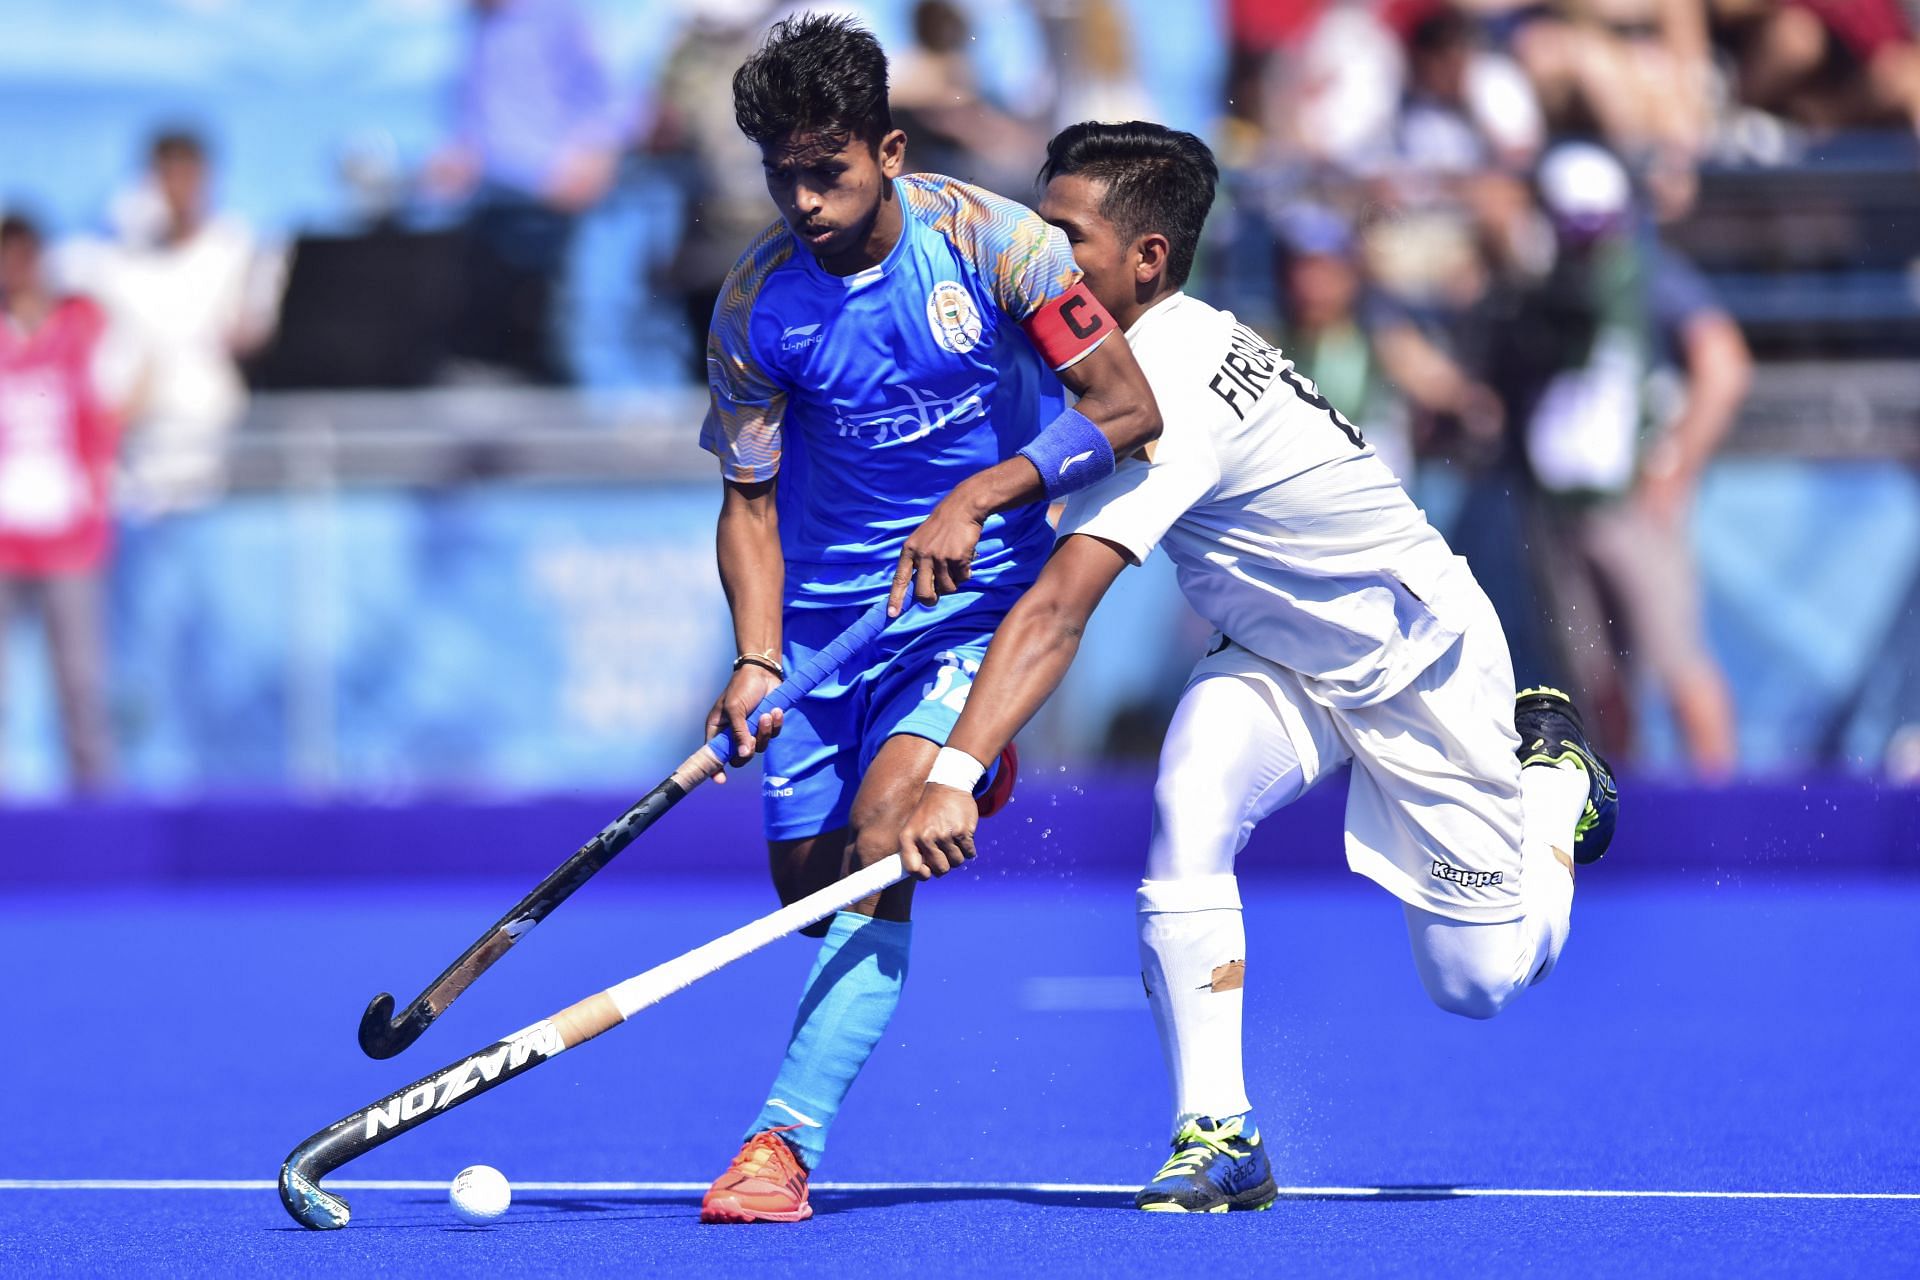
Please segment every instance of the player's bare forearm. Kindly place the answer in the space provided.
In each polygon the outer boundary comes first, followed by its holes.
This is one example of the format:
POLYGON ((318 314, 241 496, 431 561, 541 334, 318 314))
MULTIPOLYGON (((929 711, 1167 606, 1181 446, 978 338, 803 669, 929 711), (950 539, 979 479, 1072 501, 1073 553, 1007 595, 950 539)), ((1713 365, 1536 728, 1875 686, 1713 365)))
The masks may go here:
POLYGON ((781 599, 784 582, 784 567, 775 502, 775 480, 750 483, 727 481, 718 522, 716 544, 719 572, 732 617, 736 641, 740 653, 779 653, 781 638, 781 599))
POLYGON ((748 483, 726 481, 716 540, 719 573, 732 615, 737 655, 753 655, 758 661, 737 666, 729 682, 710 709, 705 730, 709 738, 725 725, 734 737, 736 754, 732 763, 741 765, 756 750, 762 750, 780 728, 780 715, 771 713, 752 726, 746 717, 766 693, 778 684, 784 568, 774 496, 776 480, 748 483))
MULTIPOLYGON (((994 759, 1058 685, 1071 664, 1090 615, 1128 560, 1116 546, 1091 536, 1074 535, 1062 540, 1039 580, 1009 612, 994 637, 961 716, 946 744, 983 764, 994 759)), ((945 874, 973 857, 978 806, 969 792, 929 780, 900 834, 901 855, 907 871, 921 879, 945 874)))
POLYGON ((1063 540, 1034 586, 1018 601, 997 630, 967 699, 967 704, 947 744, 983 762, 993 761, 1063 680, 1094 609, 1129 561, 1114 545, 1094 537, 1075 535, 1063 540))
MULTIPOLYGON (((982 526, 990 515, 1046 500, 1050 494, 1035 463, 1018 454, 959 483, 905 542, 890 598, 890 614, 899 614, 909 593, 926 605, 960 588, 966 583, 982 526)), ((1075 407, 1104 435, 1116 458, 1123 458, 1152 442, 1162 432, 1162 417, 1145 377, 1124 340, 1110 339, 1059 375, 1064 383, 1081 397, 1075 407)))
MULTIPOLYGON (((1124 340, 1111 339, 1059 374, 1061 381, 1079 397, 1074 407, 1094 423, 1108 440, 1116 458, 1124 458, 1158 438, 1164 422, 1146 378, 1124 340)), ((1024 456, 1015 456, 965 480, 948 496, 957 513, 981 522, 989 515, 1044 500, 1047 495, 1036 466, 1024 456)))
MULTIPOLYGON (((1074 408, 1091 420, 1106 438, 1116 458, 1125 458, 1158 438, 1163 426, 1162 416, 1147 380, 1124 340, 1111 339, 1059 374, 1061 381, 1079 397, 1074 408)), ((1036 466, 1024 456, 1016 456, 967 479, 949 495, 960 511, 980 521, 987 515, 1044 500, 1048 496, 1036 466)))
MULTIPOLYGON (((1060 371, 1060 379, 1080 399, 1072 406, 1088 416, 1114 449, 1114 458, 1121 459, 1160 438, 1160 406, 1126 343, 1110 339, 1087 353, 1087 359, 1060 371)), ((981 522, 996 512, 1038 503, 1047 498, 1039 470, 1023 457, 1013 457, 963 479, 940 505, 952 508, 952 518, 981 522)))
POLYGON ((1715 312, 1695 319, 1685 330, 1688 383, 1686 399, 1677 417, 1643 459, 1640 489, 1642 504, 1656 517, 1674 525, 1681 521, 1702 473, 1731 429, 1751 383, 1752 357, 1736 324, 1724 314, 1715 312))
POLYGON ((1060 380, 1079 397, 1074 408, 1094 422, 1109 442, 1116 458, 1124 458, 1159 438, 1163 424, 1161 413, 1146 377, 1125 340, 1116 334, 1075 364, 1059 373, 1060 380))
POLYGON ((1723 313, 1713 312, 1689 325, 1685 338, 1690 387, 1686 407, 1670 434, 1684 452, 1684 463, 1694 475, 1703 469, 1729 433, 1752 384, 1752 355, 1737 324, 1723 313))

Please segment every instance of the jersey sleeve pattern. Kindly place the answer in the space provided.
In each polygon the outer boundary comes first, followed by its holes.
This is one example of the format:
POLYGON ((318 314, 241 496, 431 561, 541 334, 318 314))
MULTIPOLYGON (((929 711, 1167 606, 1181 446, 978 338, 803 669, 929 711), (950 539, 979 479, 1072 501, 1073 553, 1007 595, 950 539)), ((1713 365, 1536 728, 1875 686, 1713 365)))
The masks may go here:
POLYGON ((720 458, 726 479, 742 482, 770 480, 779 470, 787 392, 755 352, 751 331, 755 305, 768 276, 792 255, 793 243, 784 226, 776 223, 754 241, 727 277, 717 302, 707 343, 707 370, 712 400, 700 434, 700 445, 720 458))
POLYGON ((1085 288, 1064 234, 1018 203, 947 177, 922 173, 901 180, 909 210, 952 243, 990 285, 996 308, 1022 326, 1051 366, 1061 370, 1084 357, 1114 331, 1113 322, 1085 288))
POLYGON ((1024 322, 1047 301, 1062 296, 1081 279, 1063 234, 1026 207, 990 192, 940 175, 920 174, 904 178, 902 185, 910 211, 948 239, 980 272, 994 292, 994 301, 1000 310, 1015 321, 1024 322))

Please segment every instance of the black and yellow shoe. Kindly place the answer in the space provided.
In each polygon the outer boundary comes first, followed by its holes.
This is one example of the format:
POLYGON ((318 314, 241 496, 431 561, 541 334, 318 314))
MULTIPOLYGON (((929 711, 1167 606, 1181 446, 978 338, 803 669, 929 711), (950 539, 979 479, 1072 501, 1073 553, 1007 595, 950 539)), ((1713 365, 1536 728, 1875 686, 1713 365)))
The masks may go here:
POLYGON ((1202 1118, 1185 1123, 1172 1141, 1174 1152, 1150 1183, 1136 1194, 1135 1207, 1150 1212, 1221 1213, 1233 1210, 1265 1210, 1272 1205, 1278 1193, 1269 1161, 1249 1114, 1220 1119, 1202 1118))
POLYGON ((1569 696, 1559 690, 1543 686, 1523 690, 1516 697, 1515 726, 1522 741, 1517 753, 1522 767, 1536 764, 1563 767, 1570 764, 1587 773, 1589 786, 1588 799, 1576 827, 1575 847, 1571 852, 1577 864, 1596 862, 1607 850, 1614 835, 1618 809, 1617 789, 1609 765, 1589 746, 1580 717, 1569 696))

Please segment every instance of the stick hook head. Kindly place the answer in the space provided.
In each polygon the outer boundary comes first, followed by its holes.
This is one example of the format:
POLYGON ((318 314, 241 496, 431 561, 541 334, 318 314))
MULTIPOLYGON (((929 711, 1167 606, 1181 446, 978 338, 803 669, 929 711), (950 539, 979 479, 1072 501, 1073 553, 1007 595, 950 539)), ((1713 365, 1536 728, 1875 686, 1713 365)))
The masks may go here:
POLYGON ((373 998, 363 1015, 358 1031, 358 1042, 364 1053, 375 1059, 385 1059, 395 1056, 414 1042, 426 1023, 410 1015, 397 1020, 393 1019, 394 996, 383 992, 373 998))

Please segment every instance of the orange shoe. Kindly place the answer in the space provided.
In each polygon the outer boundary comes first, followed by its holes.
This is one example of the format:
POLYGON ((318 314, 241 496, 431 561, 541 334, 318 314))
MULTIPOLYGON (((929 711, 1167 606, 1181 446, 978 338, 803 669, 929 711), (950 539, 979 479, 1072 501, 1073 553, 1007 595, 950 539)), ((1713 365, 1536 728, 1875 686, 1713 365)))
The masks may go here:
POLYGON ((976 797, 977 817, 984 818, 991 816, 1005 807, 1012 797, 1018 770, 1018 754, 1013 744, 1009 743, 999 756, 999 766, 986 790, 976 797))
POLYGON ((784 1126, 759 1133, 748 1139, 727 1170, 706 1192, 701 1207, 700 1221, 710 1223, 801 1222, 813 1216, 807 1193, 808 1172, 780 1133, 799 1126, 784 1126))

